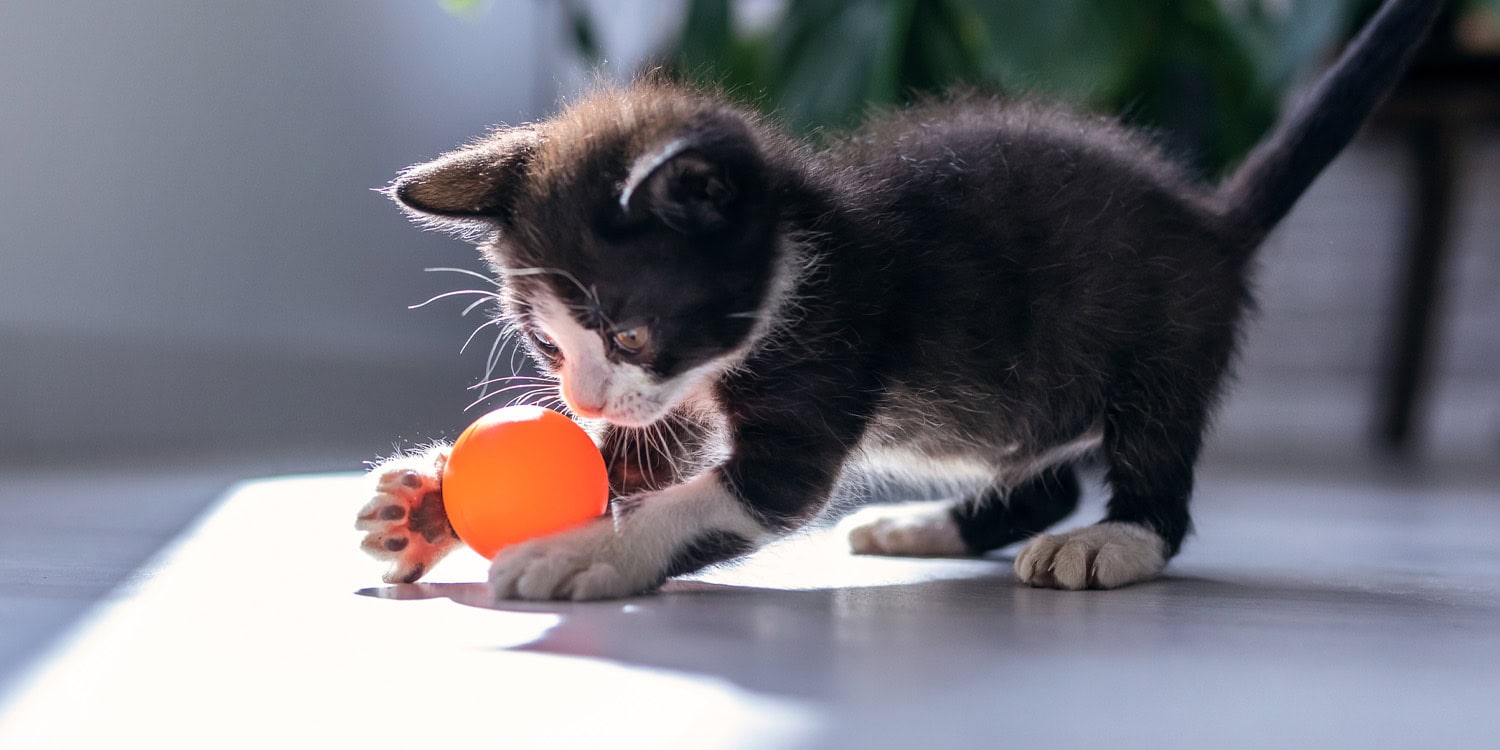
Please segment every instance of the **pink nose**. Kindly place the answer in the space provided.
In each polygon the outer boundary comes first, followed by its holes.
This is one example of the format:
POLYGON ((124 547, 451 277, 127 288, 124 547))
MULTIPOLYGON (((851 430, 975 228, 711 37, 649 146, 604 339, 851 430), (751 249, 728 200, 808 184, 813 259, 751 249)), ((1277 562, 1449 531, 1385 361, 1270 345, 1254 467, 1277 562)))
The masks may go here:
POLYGON ((587 419, 596 419, 603 417, 604 405, 601 403, 593 403, 580 399, 569 393, 564 389, 563 393, 564 399, 571 410, 577 415, 587 419))

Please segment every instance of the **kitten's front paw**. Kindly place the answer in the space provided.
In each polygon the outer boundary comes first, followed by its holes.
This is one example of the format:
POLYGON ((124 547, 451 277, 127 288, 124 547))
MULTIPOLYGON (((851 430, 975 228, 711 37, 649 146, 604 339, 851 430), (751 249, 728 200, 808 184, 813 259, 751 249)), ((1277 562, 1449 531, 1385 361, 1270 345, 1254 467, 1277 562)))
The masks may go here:
POLYGON ((1154 578, 1166 565, 1165 544, 1157 533, 1140 525, 1121 522, 1105 522, 1056 535, 1040 535, 1026 545, 1016 559, 1014 567, 1020 580, 1032 586, 1075 590, 1087 588, 1109 589, 1154 578))
POLYGON ((659 585, 656 568, 619 551, 613 522, 607 518, 591 522, 583 527, 540 539, 532 540, 501 550, 493 560, 490 571, 490 584, 496 597, 502 599, 551 600, 559 599, 588 600, 615 598, 646 592, 659 585))
POLYGON ((948 502, 934 501, 866 508, 854 513, 839 523, 838 530, 847 537, 852 551, 856 554, 920 557, 951 557, 971 554, 959 533, 948 502))
POLYGON ((458 539, 447 519, 441 491, 441 473, 447 457, 447 448, 434 448, 422 454, 391 459, 370 471, 374 486, 374 496, 358 514, 355 527, 367 533, 361 546, 370 555, 392 563, 382 578, 389 583, 414 582, 457 545, 458 539))

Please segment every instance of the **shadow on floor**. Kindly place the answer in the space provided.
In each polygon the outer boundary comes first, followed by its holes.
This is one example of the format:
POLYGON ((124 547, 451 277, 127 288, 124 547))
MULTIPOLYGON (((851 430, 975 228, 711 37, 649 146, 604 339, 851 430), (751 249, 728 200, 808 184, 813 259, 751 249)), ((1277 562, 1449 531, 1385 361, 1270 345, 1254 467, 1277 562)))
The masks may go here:
POLYGON ((360 590, 360 595, 393 600, 447 599, 468 606, 503 612, 558 614, 560 623, 516 650, 602 659, 717 678, 763 694, 814 699, 845 698, 865 682, 883 684, 887 693, 899 693, 902 686, 957 685, 1023 673, 1051 661, 1131 659, 1134 654, 1195 654, 1251 665, 1262 659, 1311 660, 1389 654, 1403 644, 1431 640, 1436 626, 1450 637, 1464 633, 1491 642, 1500 605, 1454 591, 1382 590, 1307 580, 1248 580, 1189 575, 1170 577, 1120 590, 1071 592, 1034 589, 1018 584, 1006 567, 994 573, 899 584, 792 590, 673 580, 658 595, 595 603, 493 602, 484 583, 412 584, 360 590))

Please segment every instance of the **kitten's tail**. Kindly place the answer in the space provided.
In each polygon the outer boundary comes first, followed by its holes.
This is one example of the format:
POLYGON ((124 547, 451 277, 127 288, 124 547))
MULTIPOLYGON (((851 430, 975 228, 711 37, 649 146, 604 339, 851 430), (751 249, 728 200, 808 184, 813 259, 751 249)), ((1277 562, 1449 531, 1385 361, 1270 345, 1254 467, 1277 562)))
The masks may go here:
POLYGON ((1247 235, 1252 249, 1290 210, 1311 183, 1356 134, 1370 113, 1396 84, 1444 3, 1440 0, 1388 0, 1298 106, 1274 131, 1253 149, 1233 175, 1220 187, 1217 198, 1233 228, 1247 235))

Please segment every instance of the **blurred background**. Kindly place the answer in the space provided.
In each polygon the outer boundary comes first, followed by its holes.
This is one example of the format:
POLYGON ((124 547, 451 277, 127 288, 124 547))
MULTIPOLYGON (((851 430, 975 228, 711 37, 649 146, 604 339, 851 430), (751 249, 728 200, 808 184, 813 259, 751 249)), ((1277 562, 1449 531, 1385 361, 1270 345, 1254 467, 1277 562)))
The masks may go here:
MULTIPOLYGON (((1167 148, 1207 177, 1231 165, 1359 24, 1370 3, 1357 0, 864 0, 751 1, 375 0, 62 3, 0 1, 0 509, 0 675, 129 575, 235 480, 279 472, 349 470, 398 448, 453 435, 478 412, 464 412, 484 371, 489 341, 458 353, 480 316, 461 317, 462 299, 407 307, 469 283, 462 275, 422 272, 425 267, 479 267, 471 246, 412 227, 371 187, 496 125, 540 118, 599 75, 621 79, 649 64, 717 84, 785 118, 810 138, 857 120, 862 112, 959 82, 1012 94, 1052 96, 1150 128, 1167 148)), ((1259 283, 1262 305, 1206 459, 1272 475, 1309 470, 1336 476, 1495 478, 1500 445, 1500 207, 1500 0, 1455 2, 1407 85, 1315 186, 1265 248, 1259 283)))
MULTIPOLYGON (((1357 1, 1028 2, 1024 0, 569 2, 537 0, 188 4, 144 0, 125 4, 6 3, 0 11, 0 412, 0 466, 244 453, 371 457, 401 444, 451 435, 464 421, 489 342, 457 354, 478 314, 460 320, 461 302, 406 308, 465 280, 424 266, 477 266, 470 246, 411 227, 370 187, 499 123, 542 117, 599 71, 618 79, 654 60, 686 77, 711 80, 785 117, 808 136, 855 121, 863 111, 962 81, 1002 92, 1046 94, 1151 127, 1167 147, 1207 176, 1234 162, 1360 21, 1370 3, 1357 1)), ((1216 451, 1258 456, 1361 455, 1382 445, 1433 461, 1493 460, 1500 447, 1500 213, 1500 145, 1495 118, 1496 2, 1457 2, 1422 64, 1427 87, 1410 87, 1319 183, 1267 247, 1260 283, 1263 305, 1214 443, 1216 451), (1427 312, 1401 344, 1414 293, 1427 312), (1420 197, 1447 191, 1435 219, 1420 197)))

